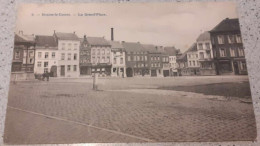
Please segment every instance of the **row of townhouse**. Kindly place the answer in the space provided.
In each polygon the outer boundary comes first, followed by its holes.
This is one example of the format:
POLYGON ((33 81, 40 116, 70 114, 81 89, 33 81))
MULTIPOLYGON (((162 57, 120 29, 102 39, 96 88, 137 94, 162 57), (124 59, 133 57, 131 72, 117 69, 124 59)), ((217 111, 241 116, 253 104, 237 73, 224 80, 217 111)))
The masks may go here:
POLYGON ((222 75, 231 74, 240 75, 247 74, 247 70, 244 50, 242 42, 240 28, 238 19, 232 19, 226 18, 210 31, 205 32, 200 35, 197 39, 195 43, 186 51, 181 55, 177 56, 178 71, 178 75, 222 75))
POLYGON ((49 36, 41 35, 32 36, 27 41, 25 35, 21 34, 16 34, 14 54, 12 69, 12 73, 19 73, 23 72, 26 74, 30 74, 31 77, 36 74, 42 74, 45 72, 49 72, 52 77, 67 77, 92 76, 95 72, 102 76, 130 77, 137 76, 146 76, 159 77, 177 75, 176 62, 176 54, 180 51, 173 47, 165 47, 148 44, 142 44, 138 42, 121 42, 113 40, 113 30, 112 30, 111 40, 107 40, 103 37, 87 37, 85 34, 83 38, 79 38, 75 33, 68 33, 54 32, 54 34, 49 36))

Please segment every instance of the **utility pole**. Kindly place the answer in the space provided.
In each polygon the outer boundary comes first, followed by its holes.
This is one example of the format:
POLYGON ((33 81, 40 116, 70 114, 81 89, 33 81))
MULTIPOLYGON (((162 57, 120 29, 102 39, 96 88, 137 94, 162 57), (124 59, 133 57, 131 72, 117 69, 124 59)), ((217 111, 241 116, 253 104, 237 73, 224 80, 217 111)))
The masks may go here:
POLYGON ((94 73, 93 82, 93 90, 97 91, 98 90, 97 79, 97 73, 94 73))

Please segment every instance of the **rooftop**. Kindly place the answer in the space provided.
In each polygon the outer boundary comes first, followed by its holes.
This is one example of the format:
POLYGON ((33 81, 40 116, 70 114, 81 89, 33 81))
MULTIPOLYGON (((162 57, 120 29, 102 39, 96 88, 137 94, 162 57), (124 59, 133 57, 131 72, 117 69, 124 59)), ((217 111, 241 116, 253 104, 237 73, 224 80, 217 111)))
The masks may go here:
POLYGON ((57 35, 55 36, 60 40, 79 40, 78 36, 74 33, 65 33, 57 32, 53 35, 57 35))
POLYGON ((171 47, 165 47, 164 50, 169 56, 176 56, 179 52, 179 50, 178 50, 173 46, 171 47))
POLYGON ((87 38, 87 43, 91 45, 107 46, 111 46, 109 42, 103 37, 87 37, 86 40, 87 38))
POLYGON ((57 47, 57 44, 54 37, 52 36, 37 35, 35 39, 36 46, 44 46, 47 47, 45 46, 52 47, 57 47))
POLYGON ((205 33, 200 34, 198 38, 197 37, 197 42, 200 41, 210 41, 211 40, 210 37, 210 33, 207 31, 203 32, 205 33))
POLYGON ((126 51, 130 52, 134 51, 139 52, 144 51, 148 51, 138 42, 122 42, 123 47, 127 50, 126 51))
POLYGON ((223 20, 222 20, 217 26, 213 28, 210 32, 216 32, 231 31, 240 31, 239 21, 238 18, 232 19, 227 18, 223 20))

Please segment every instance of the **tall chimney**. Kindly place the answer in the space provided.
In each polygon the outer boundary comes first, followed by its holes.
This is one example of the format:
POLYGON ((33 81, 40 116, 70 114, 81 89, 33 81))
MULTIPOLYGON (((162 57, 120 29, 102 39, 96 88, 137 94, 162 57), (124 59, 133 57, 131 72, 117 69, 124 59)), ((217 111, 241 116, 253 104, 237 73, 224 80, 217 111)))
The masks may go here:
POLYGON ((112 29, 111 27, 111 41, 115 41, 114 40, 113 27, 112 29))

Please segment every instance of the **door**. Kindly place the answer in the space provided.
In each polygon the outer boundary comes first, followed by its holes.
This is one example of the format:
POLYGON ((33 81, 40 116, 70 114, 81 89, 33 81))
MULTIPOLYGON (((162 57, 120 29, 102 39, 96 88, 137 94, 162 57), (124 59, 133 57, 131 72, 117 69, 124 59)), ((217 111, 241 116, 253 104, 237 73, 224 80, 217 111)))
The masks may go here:
POLYGON ((151 70, 151 75, 152 77, 156 77, 157 75, 157 74, 156 70, 151 70))
POLYGON ((165 77, 169 76, 169 70, 163 70, 163 76, 165 77))
POLYGON ((65 76, 65 66, 63 64, 61 67, 61 75, 60 73, 61 76, 65 76))
POLYGON ((239 74, 239 70, 238 63, 236 62, 234 62, 234 71, 236 75, 239 74))
POLYGON ((127 77, 133 77, 133 72, 132 68, 128 68, 127 67, 126 72, 127 77))

